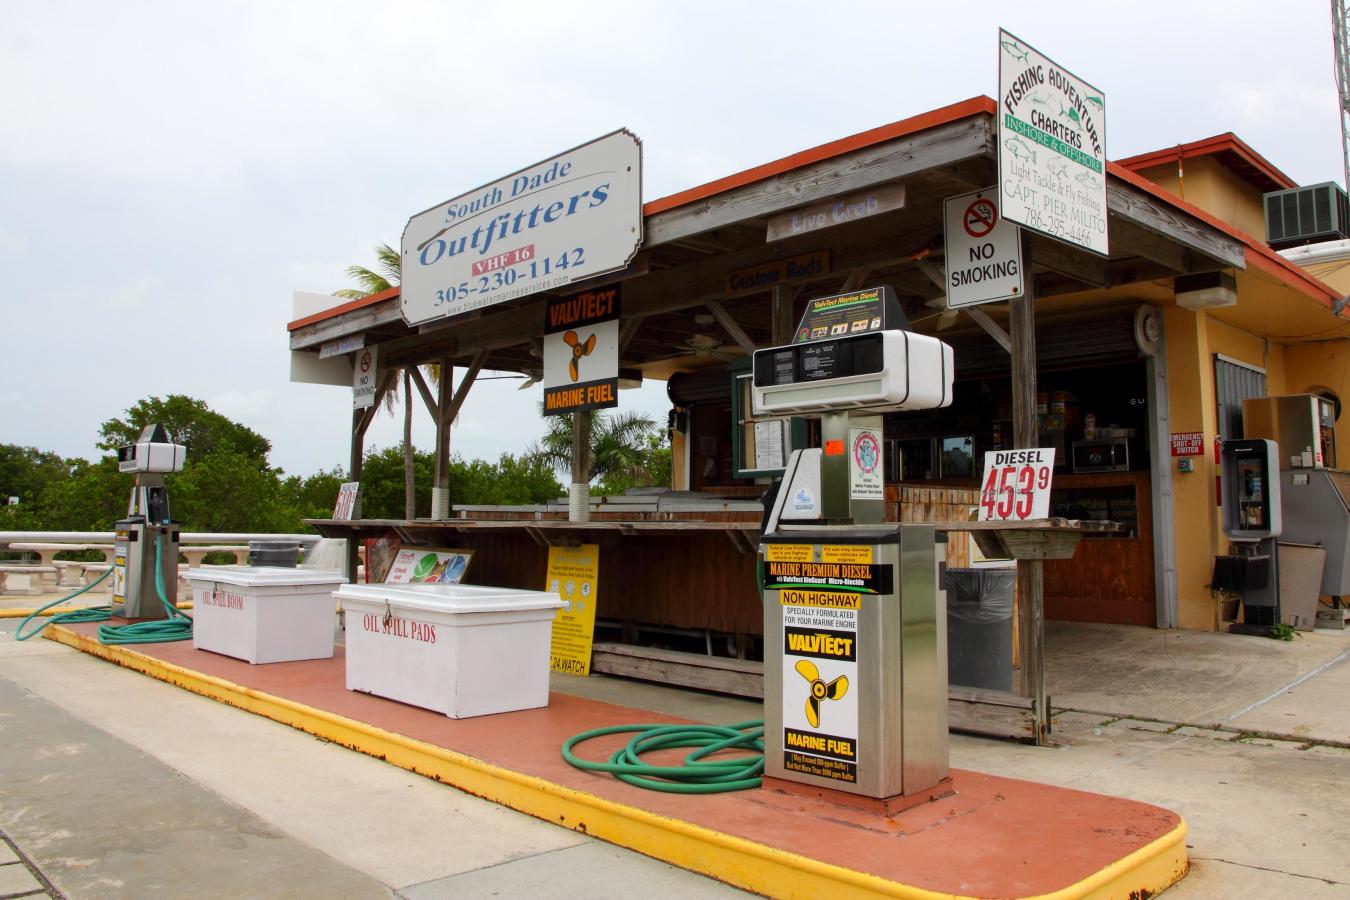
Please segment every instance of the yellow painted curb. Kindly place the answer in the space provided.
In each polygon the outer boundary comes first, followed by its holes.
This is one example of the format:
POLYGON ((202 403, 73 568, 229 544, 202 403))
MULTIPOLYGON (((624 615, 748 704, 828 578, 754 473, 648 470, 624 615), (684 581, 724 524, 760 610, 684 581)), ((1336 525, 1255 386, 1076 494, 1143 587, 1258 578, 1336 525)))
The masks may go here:
MULTIPOLYGON (((774 897, 905 898, 909 900, 963 900, 962 895, 935 892, 829 864, 620 803, 487 763, 475 758, 164 661, 124 647, 104 645, 59 624, 45 629, 47 638, 218 701, 263 716, 527 814, 752 891, 774 897)), ((1162 891, 1187 873, 1184 821, 1170 833, 1071 886, 1041 897, 1047 898, 1135 898, 1162 891)))

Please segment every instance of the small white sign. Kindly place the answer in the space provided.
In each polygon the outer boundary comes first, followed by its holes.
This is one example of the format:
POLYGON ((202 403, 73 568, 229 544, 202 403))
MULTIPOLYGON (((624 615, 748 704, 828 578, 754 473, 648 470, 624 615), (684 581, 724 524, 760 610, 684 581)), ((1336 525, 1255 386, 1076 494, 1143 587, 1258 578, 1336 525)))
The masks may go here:
POLYGON ((978 521, 1022 521, 1048 518, 1055 453, 1055 448, 986 451, 984 463, 984 477, 979 506, 978 521))
POLYGON ((789 420, 775 420, 754 422, 753 432, 755 445, 754 458, 754 469, 758 471, 781 470, 785 465, 785 454, 784 429, 789 426, 789 420))
POLYGON ((411 217, 402 236, 401 310, 409 326, 458 314, 559 287, 628 265, 642 241, 641 146, 636 136, 622 129, 524 169, 411 217))
POLYGON ((359 482, 341 483, 332 518, 337 521, 349 521, 353 518, 359 489, 359 482))
POLYGON ((365 334, 356 334, 321 344, 318 356, 322 359, 345 354, 361 349, 364 345, 365 334))
POLYGON ((849 428, 850 476, 850 499, 875 500, 884 500, 884 476, 881 434, 874 428, 849 428))
POLYGON ((1007 220, 1102 255, 1108 254, 1105 125, 1105 100, 1103 92, 1065 70, 1012 34, 999 30, 999 130, 996 138, 1002 214, 1007 220))
POLYGON ((470 550, 438 550, 400 549, 397 554, 385 579, 386 584, 460 583, 473 554, 470 550))
POLYGON ((944 205, 946 291, 948 308, 952 309, 1009 299, 1019 295, 1023 289, 1023 274, 1018 227, 1001 218, 998 208, 996 186, 987 189, 947 199, 944 205))
POLYGON ((374 405, 377 388, 377 367, 378 347, 371 347, 360 350, 355 354, 353 369, 353 409, 363 409, 374 405))

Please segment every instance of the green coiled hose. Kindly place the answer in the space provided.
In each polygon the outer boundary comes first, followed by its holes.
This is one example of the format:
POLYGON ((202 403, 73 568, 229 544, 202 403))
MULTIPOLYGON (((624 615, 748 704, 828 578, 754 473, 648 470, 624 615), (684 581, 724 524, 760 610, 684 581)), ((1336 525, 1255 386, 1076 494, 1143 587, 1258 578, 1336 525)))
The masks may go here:
POLYGON ((155 586, 157 596, 166 614, 166 619, 140 621, 119 626, 99 625, 98 638, 104 645, 122 645, 181 641, 192 637, 192 618, 167 601, 163 580, 162 557, 162 534, 156 541, 155 568, 155 586))
POLYGON ((763 746, 764 720, 752 720, 727 726, 692 724, 632 724, 587 730, 568 739, 562 747, 562 756, 571 766, 588 771, 607 772, 625 782, 645 789, 682 794, 706 794, 759 788, 764 768, 763 746), (613 753, 607 762, 598 762, 579 758, 572 752, 577 745, 599 736, 636 732, 626 745, 613 753), (697 748, 685 756, 682 765, 661 766, 644 763, 641 758, 643 753, 672 748, 697 748), (750 750, 751 754, 715 760, 705 759, 714 753, 733 749, 750 750))
MULTIPOLYGON (((192 638, 192 618, 168 602, 165 592, 162 569, 162 538, 156 540, 155 573, 156 593, 169 618, 131 623, 120 626, 100 625, 97 636, 104 645, 119 645, 178 641, 192 638)), ((27 633, 23 630, 46 610, 67 602, 95 587, 114 571, 111 566, 99 578, 69 595, 44 605, 22 620, 15 634, 16 640, 25 641, 41 632, 48 622, 44 622, 27 633)), ((111 618, 111 605, 104 605, 62 613, 51 618, 50 624, 98 622, 107 623, 111 618)))

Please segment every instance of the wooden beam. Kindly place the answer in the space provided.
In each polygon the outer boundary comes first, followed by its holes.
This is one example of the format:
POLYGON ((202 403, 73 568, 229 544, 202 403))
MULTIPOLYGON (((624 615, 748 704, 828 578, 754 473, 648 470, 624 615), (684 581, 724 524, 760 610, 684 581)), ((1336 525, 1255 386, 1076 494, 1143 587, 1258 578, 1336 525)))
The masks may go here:
POLYGON ((642 322, 645 317, 641 315, 633 315, 631 316, 623 317, 618 340, 618 353, 622 355, 637 332, 642 322))
POLYGON ((1160 235, 1195 252, 1216 260, 1230 267, 1245 268, 1245 249, 1242 242, 1115 177, 1109 177, 1107 181, 1107 197, 1109 212, 1113 217, 1127 221, 1160 235))
POLYGON ((649 248, 736 223, 883 183, 913 176, 925 171, 993 153, 993 118, 979 115, 819 162, 648 217, 644 227, 645 245, 649 248))
POLYGON ((1008 353, 1012 353, 1012 345, 1010 336, 1001 326, 986 313, 977 306, 959 308, 978 325, 1008 353))
POLYGON ((386 324, 403 321, 399 299, 394 297, 361 309, 302 327, 291 334, 291 349, 297 350, 315 347, 329 340, 333 340, 360 331, 367 331, 386 324))
MULTIPOLYGON (((1015 449, 1036 448, 1039 444, 1039 429, 1036 409, 1037 389, 1036 344, 1034 306, 1034 280, 1029 275, 1032 265, 1032 243, 1030 234, 1024 230, 1021 234, 1024 286, 1022 294, 1010 300, 1010 317, 1014 443, 1015 449)), ((1022 694, 1032 700, 1037 744, 1049 743, 1049 711, 1046 707, 1044 656, 1043 595, 1043 562, 1038 559, 1017 560, 1018 614, 1018 633, 1022 678, 1022 694)))
POLYGON ((917 269, 921 272, 937 287, 943 291, 945 297, 946 285, 943 270, 930 260, 926 259, 917 259, 914 262, 917 269))
POLYGON ((438 401, 433 395, 422 374, 418 365, 408 367, 413 380, 433 421, 438 421, 438 401))
POLYGON ((466 399, 469 391, 487 359, 488 350, 480 350, 474 357, 461 380, 452 400, 444 413, 445 417, 444 421, 448 425, 453 422, 466 399))
MULTIPOLYGON (((1108 269, 1109 261, 1104 258, 1068 245, 1060 241, 1023 231, 1023 236, 1030 239, 1030 246, 1035 252, 1036 266, 1059 273, 1096 287, 1109 287, 1111 283, 1108 269)), ((1024 258, 1023 265, 1030 272, 1030 267, 1024 258)))
POLYGON ((774 284, 771 294, 771 345, 776 346, 785 345, 791 341, 794 324, 794 301, 798 291, 792 290, 781 284, 774 284))
MULTIPOLYGON (((436 424, 435 435, 436 444, 434 454, 433 487, 437 489, 447 489, 449 480, 449 445, 450 429, 446 414, 452 393, 453 381, 453 368, 447 355, 440 360, 440 378, 435 406, 432 411, 433 420, 436 424)), ((433 508, 435 499, 433 495, 433 508)), ((437 510, 433 510, 433 516, 437 510)))
POLYGON ((757 346, 731 316, 720 302, 713 300, 707 300, 704 305, 710 310, 717 321, 742 350, 749 354, 753 354, 757 346))
POLYGON ((392 370, 386 370, 380 378, 373 403, 368 407, 361 411, 357 426, 358 433, 363 437, 370 424, 378 413, 385 396, 395 382, 398 372, 397 368, 392 370))
POLYGON ((852 270, 841 285, 840 292, 845 293, 859 289, 864 285, 871 274, 871 269, 864 267, 859 267, 852 270))
POLYGON ((1141 257, 1159 264, 1176 273, 1188 273, 1193 271, 1194 261, 1190 252, 1173 242, 1124 219, 1116 218, 1110 222, 1109 245, 1111 257, 1116 260, 1131 257, 1141 257))

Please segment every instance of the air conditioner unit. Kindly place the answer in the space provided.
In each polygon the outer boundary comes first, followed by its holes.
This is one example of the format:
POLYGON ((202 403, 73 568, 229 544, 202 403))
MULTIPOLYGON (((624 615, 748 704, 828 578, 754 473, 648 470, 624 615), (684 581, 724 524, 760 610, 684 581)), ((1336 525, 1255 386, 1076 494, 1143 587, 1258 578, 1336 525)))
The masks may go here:
POLYGON ((1334 181, 1321 184, 1264 194, 1264 201, 1268 243, 1276 249, 1342 239, 1350 237, 1350 203, 1345 192, 1334 181))

